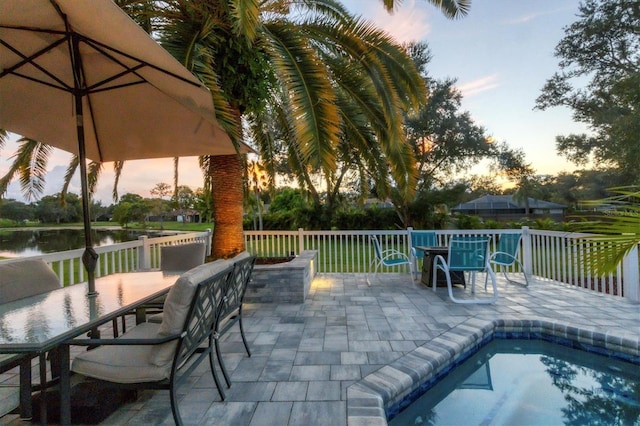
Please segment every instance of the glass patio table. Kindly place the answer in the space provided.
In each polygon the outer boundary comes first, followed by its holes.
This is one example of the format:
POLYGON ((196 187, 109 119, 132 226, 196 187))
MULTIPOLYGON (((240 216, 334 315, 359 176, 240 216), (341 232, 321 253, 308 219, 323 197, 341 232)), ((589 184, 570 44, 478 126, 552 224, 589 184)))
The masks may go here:
MULTIPOLYGON (((59 371, 60 405, 60 424, 70 424, 70 399, 69 346, 61 343, 96 329, 99 326, 135 309, 166 293, 179 276, 178 272, 145 271, 115 274, 102 277, 96 279, 97 297, 88 297, 87 283, 78 284, 0 305, 0 353, 17 354, 24 353, 25 357, 20 365, 20 416, 29 419, 32 413, 31 359, 40 356, 40 364, 45 360, 44 353, 53 352, 57 355, 51 358, 52 371, 59 371)), ((42 422, 46 424, 46 397, 41 397, 42 422)), ((46 396, 46 376, 40 380, 43 386, 41 393, 46 396)), ((40 369, 42 377, 43 365, 40 369)))

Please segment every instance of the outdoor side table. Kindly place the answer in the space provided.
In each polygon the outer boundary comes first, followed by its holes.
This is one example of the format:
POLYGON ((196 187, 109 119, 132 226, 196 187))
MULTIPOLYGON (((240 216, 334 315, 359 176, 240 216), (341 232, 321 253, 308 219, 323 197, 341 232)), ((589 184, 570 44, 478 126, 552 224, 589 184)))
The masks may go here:
MULTIPOLYGON (((432 287, 433 267, 436 255, 442 256, 446 261, 448 258, 448 247, 422 247, 420 246, 415 248, 423 251, 425 255, 423 261, 421 279, 421 283, 429 287, 432 287)), ((452 285, 459 284, 466 286, 464 275, 462 272, 451 271, 451 275, 452 285)), ((446 287, 447 285, 446 276, 444 272, 438 269, 437 274, 437 278, 436 285, 439 287, 446 287)))

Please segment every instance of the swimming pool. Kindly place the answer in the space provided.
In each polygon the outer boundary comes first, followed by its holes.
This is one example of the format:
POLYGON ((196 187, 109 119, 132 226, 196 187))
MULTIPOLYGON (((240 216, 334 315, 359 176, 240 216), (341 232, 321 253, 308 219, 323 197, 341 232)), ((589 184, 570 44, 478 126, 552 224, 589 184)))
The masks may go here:
POLYGON ((388 426, 439 425, 477 425, 500 424, 538 425, 589 424, 623 425, 640 423, 640 366, 600 355, 540 340, 496 339, 488 343, 451 371, 390 421, 388 426))
POLYGON ((433 385, 441 375, 446 373, 487 343, 496 338, 512 338, 535 339, 547 341, 600 354, 640 366, 640 337, 633 329, 618 335, 602 332, 597 328, 573 326, 562 321, 538 319, 515 319, 511 318, 493 319, 471 318, 389 364, 384 366, 348 387, 347 392, 347 422, 348 426, 373 425, 387 425, 387 418, 396 415, 405 404, 405 400, 412 400, 415 395, 425 393, 421 390, 433 385))

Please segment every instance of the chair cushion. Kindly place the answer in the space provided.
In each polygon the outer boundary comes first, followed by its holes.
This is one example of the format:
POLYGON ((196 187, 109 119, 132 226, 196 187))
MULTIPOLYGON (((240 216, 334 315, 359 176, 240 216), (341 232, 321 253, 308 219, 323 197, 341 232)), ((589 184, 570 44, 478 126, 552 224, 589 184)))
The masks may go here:
POLYGON ((229 260, 234 263, 249 257, 252 255, 249 252, 245 251, 243 251, 234 257, 230 259, 229 260))
POLYGON ((42 259, 26 259, 19 262, 9 263, 0 265, 0 303, 6 303, 27 297, 43 293, 57 289, 61 287, 58 277, 48 265, 42 259))
MULTIPOLYGON (((169 291, 163 307, 162 321, 159 327, 159 336, 163 337, 180 333, 183 329, 196 288, 199 283, 211 277, 217 273, 223 270, 229 265, 228 261, 222 260, 216 260, 216 261, 204 264, 190 270, 181 275, 169 291)), ((158 366, 164 365, 172 359, 174 354, 171 346, 167 347, 158 347, 154 352, 152 356, 151 362, 158 366)))
POLYGON ((204 263, 206 247, 204 243, 188 243, 190 244, 185 244, 170 246, 161 246, 161 269, 164 271, 187 271, 204 263))
MULTIPOLYGON (((152 354, 158 350, 159 346, 147 345, 125 345, 117 346, 107 345, 81 353, 74 358, 71 368, 73 372, 98 379, 119 383, 133 383, 161 381, 170 378, 172 358, 160 366, 151 362, 152 354)), ((142 338, 154 338, 158 336, 160 324, 143 323, 134 327, 122 335, 122 339, 131 338, 135 339, 142 338)), ((160 346, 169 347, 170 351, 174 351, 177 343, 176 341, 166 343, 160 346)))

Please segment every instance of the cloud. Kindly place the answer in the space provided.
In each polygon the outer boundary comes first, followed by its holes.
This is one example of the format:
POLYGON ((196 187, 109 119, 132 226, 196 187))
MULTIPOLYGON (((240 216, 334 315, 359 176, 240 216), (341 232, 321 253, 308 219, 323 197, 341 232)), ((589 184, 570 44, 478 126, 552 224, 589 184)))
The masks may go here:
POLYGON ((462 84, 457 87, 460 91, 464 97, 470 97, 483 92, 497 88, 499 85, 498 78, 498 74, 496 73, 462 84))
POLYGON ((566 12, 568 10, 573 10, 569 8, 560 8, 553 10, 527 14, 519 17, 508 20, 504 22, 507 25, 512 25, 525 24, 529 22, 545 16, 554 15, 558 13, 566 12))

